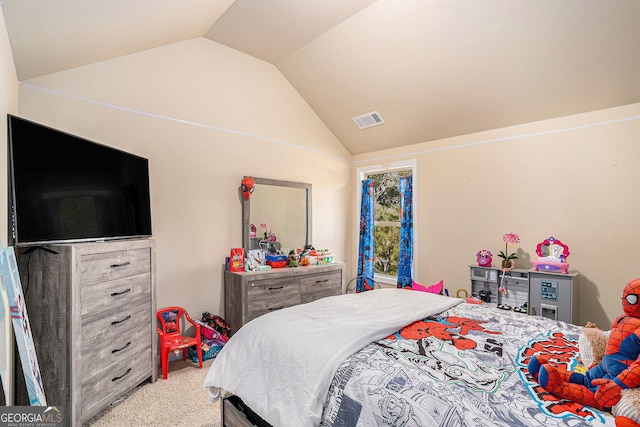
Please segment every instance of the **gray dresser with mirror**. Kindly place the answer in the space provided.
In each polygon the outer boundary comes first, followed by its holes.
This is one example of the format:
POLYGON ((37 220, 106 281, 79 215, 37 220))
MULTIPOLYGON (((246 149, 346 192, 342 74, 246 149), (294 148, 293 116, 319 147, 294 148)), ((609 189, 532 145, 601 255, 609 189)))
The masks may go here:
MULTIPOLYGON (((338 262, 326 264, 278 268, 266 271, 233 272, 226 270, 224 274, 224 292, 225 318, 233 333, 250 320, 270 312, 342 293, 345 270, 345 264, 338 262)), ((255 187, 249 198, 243 198, 242 238, 246 256, 248 250, 267 250, 275 248, 294 250, 310 245, 312 241, 312 184, 253 177, 255 187), (271 241, 265 240, 265 233, 274 237, 271 241)))

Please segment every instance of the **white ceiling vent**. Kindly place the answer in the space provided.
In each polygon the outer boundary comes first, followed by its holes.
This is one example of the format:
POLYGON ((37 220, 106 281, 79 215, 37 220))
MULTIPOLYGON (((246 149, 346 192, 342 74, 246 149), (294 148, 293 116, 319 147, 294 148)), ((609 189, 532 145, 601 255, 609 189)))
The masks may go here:
POLYGON ((381 116, 377 111, 374 111, 369 113, 353 118, 353 120, 360 129, 363 129, 385 123, 381 116))

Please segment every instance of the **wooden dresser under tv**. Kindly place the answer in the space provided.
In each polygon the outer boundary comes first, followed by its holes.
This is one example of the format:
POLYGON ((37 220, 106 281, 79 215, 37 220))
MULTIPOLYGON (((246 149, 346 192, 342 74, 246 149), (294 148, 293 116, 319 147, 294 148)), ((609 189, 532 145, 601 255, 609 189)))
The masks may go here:
MULTIPOLYGON (((16 256, 45 393, 48 405, 61 407, 66 426, 80 426, 136 386, 148 379, 155 382, 157 374, 157 337, 155 319, 155 240, 145 238, 86 243, 54 244, 38 247, 16 248, 16 256)), ((28 405, 29 400, 17 357, 16 370, 16 405, 28 405)))

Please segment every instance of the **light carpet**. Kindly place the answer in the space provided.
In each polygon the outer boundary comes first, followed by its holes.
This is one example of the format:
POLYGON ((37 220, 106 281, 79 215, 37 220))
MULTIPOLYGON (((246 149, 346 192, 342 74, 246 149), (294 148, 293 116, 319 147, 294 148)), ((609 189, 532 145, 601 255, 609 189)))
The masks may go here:
POLYGON ((221 427, 220 403, 208 404, 208 392, 203 386, 206 375, 213 359, 204 362, 201 370, 194 362, 178 360, 169 363, 168 380, 163 380, 160 368, 158 372, 158 380, 152 384, 148 382, 136 388, 92 419, 85 425, 93 427, 137 427, 176 426, 221 427))

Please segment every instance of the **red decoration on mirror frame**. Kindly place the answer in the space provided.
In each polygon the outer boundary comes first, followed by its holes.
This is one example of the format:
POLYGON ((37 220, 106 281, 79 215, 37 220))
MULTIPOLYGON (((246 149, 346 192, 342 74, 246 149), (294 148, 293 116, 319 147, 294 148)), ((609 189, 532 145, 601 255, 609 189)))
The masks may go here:
POLYGON ((255 181, 252 177, 246 176, 245 176, 242 181, 240 187, 242 191, 244 199, 247 200, 249 199, 251 195, 255 188, 255 181))

